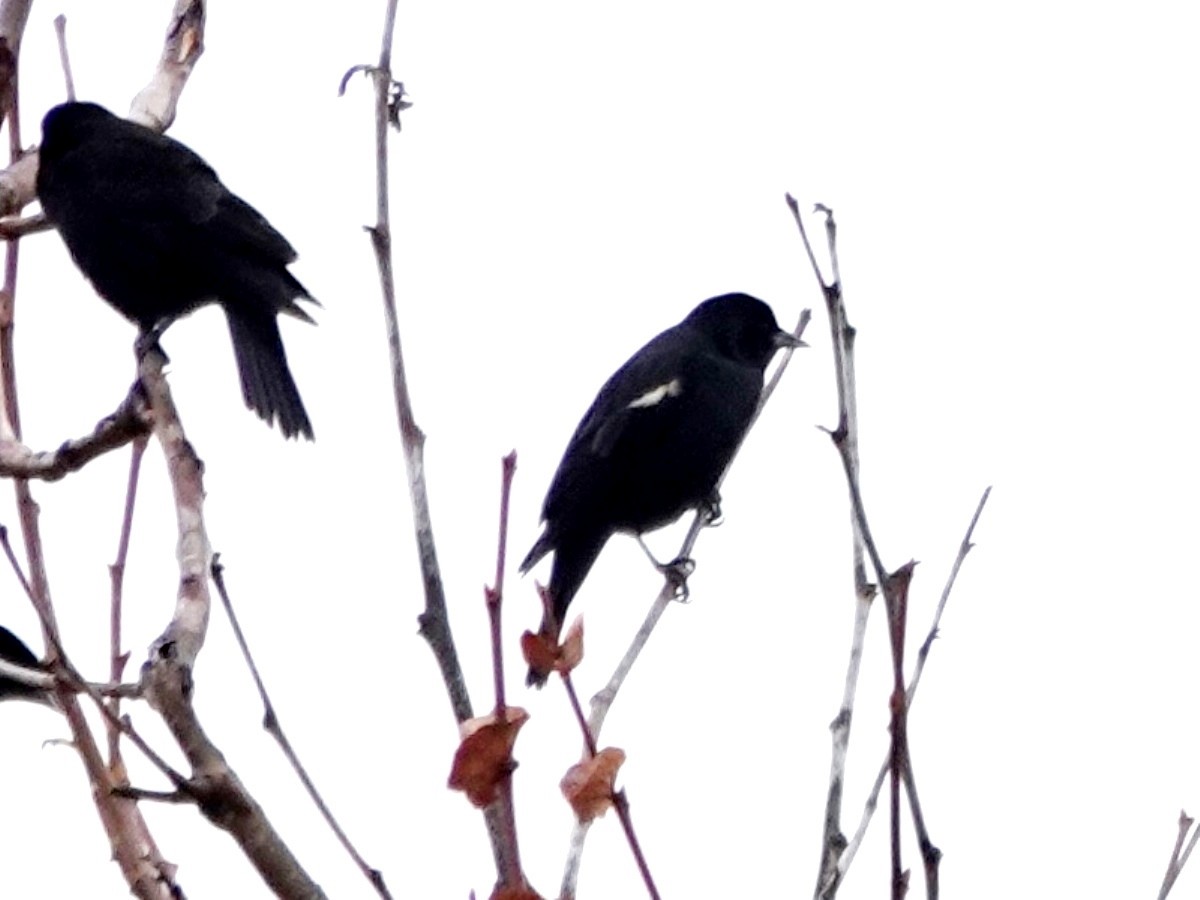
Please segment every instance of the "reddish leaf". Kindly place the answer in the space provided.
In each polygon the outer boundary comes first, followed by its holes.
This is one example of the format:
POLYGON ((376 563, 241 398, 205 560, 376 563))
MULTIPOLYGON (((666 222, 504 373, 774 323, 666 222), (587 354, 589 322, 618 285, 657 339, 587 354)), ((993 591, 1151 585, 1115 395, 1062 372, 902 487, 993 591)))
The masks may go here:
POLYGON ((545 900, 542 897, 526 885, 517 888, 498 885, 490 896, 489 900, 545 900))
POLYGON ((471 803, 482 809, 495 799, 497 785, 515 769, 516 764, 512 757, 512 752, 518 732, 528 717, 527 711, 517 707, 508 707, 505 711, 505 721, 499 721, 494 713, 466 721, 459 726, 462 739, 456 752, 448 782, 449 788, 464 791, 471 803))
POLYGON ((574 766, 567 772, 560 783, 560 788, 581 823, 586 823, 605 813, 612 803, 616 775, 625 758, 625 752, 617 748, 603 748, 597 755, 574 766))
POLYGON ((544 634, 525 631, 521 638, 521 648, 525 660, 532 670, 545 678, 554 670, 557 653, 557 647, 553 638, 544 634))
POLYGON ((583 659, 583 628, 582 617, 577 617, 572 624, 562 644, 557 643, 554 637, 544 633, 524 632, 521 639, 521 646, 525 661, 533 670, 541 675, 546 676, 553 672, 570 673, 583 659))
POLYGON ((583 642, 583 623, 582 616, 578 616, 572 623, 559 649, 559 656, 556 662, 555 670, 564 673, 568 673, 574 670, 582 660, 584 655, 583 642))

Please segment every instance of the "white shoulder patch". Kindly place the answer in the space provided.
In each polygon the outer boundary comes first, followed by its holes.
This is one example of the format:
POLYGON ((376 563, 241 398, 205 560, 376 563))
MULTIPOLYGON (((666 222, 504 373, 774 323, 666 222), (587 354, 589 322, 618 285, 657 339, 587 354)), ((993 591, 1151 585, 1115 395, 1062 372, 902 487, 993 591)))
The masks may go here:
POLYGON ((658 404, 667 398, 678 396, 682 393, 682 387, 680 382, 677 378, 660 385, 650 390, 638 397, 627 405, 628 409, 648 408, 658 404))

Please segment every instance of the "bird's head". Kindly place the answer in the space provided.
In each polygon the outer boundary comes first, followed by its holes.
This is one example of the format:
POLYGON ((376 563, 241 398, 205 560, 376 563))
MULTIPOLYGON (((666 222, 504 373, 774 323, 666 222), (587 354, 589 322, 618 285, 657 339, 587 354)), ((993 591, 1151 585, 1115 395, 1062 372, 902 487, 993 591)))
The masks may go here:
POLYGON ((780 328, 772 311, 763 301, 744 293, 731 293, 712 298, 699 305, 686 319, 692 326, 709 337, 722 353, 732 359, 764 369, 779 348, 804 346, 802 341, 780 328))
POLYGON ((41 154, 54 153, 61 148, 69 147, 77 143, 93 129, 113 118, 113 114, 103 107, 93 103, 71 101, 52 108, 43 116, 41 154))

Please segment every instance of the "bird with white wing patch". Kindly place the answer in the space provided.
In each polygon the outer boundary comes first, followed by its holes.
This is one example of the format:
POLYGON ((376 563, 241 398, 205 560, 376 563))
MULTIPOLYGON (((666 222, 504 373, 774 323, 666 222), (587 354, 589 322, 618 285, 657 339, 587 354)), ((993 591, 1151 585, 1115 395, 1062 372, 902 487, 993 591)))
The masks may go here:
MULTIPOLYGON (((676 521, 686 510, 717 503, 716 485, 750 423, 763 387, 764 371, 778 348, 799 346, 799 340, 780 328, 768 305, 745 293, 731 293, 705 300, 680 323, 658 335, 636 353, 606 382, 571 437, 541 510, 545 529, 520 566, 524 573, 553 550, 554 558, 549 585, 553 608, 543 620, 541 634, 556 639, 568 607, 610 536, 619 531, 639 535, 676 521)), ((531 669, 526 683, 542 686, 548 674, 531 669)))

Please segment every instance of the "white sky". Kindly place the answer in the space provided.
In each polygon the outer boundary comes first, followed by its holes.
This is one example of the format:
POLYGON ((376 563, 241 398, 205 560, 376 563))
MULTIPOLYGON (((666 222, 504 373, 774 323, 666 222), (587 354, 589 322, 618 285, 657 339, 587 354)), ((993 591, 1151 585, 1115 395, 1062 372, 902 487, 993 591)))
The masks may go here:
MULTIPOLYGON (((1160 882, 1181 807, 1200 812, 1194 678, 1200 622, 1189 561, 1197 543, 1194 406, 1200 139, 1195 125, 1195 36, 1180 4, 1011 3, 990 16, 959 4, 616 3, 586 11, 552 2, 403 5, 395 63, 414 100, 391 156, 401 319, 454 627, 478 711, 492 701, 482 585, 492 577, 500 455, 518 449, 510 565, 534 540, 541 498, 569 434, 604 378, 642 343, 708 296, 736 288, 763 296, 789 326, 803 306, 816 306, 810 337, 725 487, 725 525, 701 537, 691 606, 671 608, 609 719, 602 740, 630 753, 621 779, 663 897, 809 895, 815 876, 830 744, 852 620, 848 514, 839 460, 817 425, 834 425, 835 403, 825 313, 782 199, 785 190, 836 209, 850 317, 857 327, 865 501, 887 565, 919 558, 910 625, 915 651, 981 489, 995 485, 910 722, 915 766, 947 896, 1151 896, 1160 882)), ((198 151, 299 248, 295 272, 325 305, 316 328, 284 323, 290 361, 319 437, 315 446, 286 443, 242 407, 225 322, 211 308, 173 327, 165 339, 176 400, 206 469, 208 529, 285 726, 343 824, 399 897, 486 897, 494 876, 479 814, 444 786, 457 736, 431 654, 415 632, 420 595, 373 259, 362 225, 373 220, 371 87, 364 79, 336 99, 343 70, 376 59, 384 3, 358 1, 305 15, 293 3, 212 4, 206 47, 171 133, 198 151)), ((132 329, 77 278, 57 237, 43 234, 22 247, 17 354, 27 443, 49 449, 112 411, 132 379, 132 329)), ((0 858, 7 896, 125 897, 74 753, 42 742, 68 733, 50 711, 12 703, 0 708, 0 858)), ((335 898, 374 896, 320 823, 270 739, 222 613, 216 611, 196 676, 203 723, 316 879, 335 898)), ((107 671, 108 566, 116 546, 128 454, 116 453, 57 485, 36 485, 55 600, 74 661, 97 678, 107 671)), ((169 3, 39 3, 25 35, 21 77, 25 143, 36 142, 41 113, 63 96, 50 18, 65 11, 79 94, 123 112, 153 70, 169 3)), ((556 784, 580 745, 561 688, 525 692, 515 637, 539 617, 531 579, 508 581, 505 611, 512 696, 533 714, 518 743, 517 807, 526 873, 546 897, 556 893, 571 820, 556 784)), ((173 610, 175 525, 160 454, 154 446, 145 466, 126 592, 132 674, 173 610)), ((587 616, 588 657, 577 678, 586 697, 606 679, 659 585, 630 539, 612 541, 572 609, 587 616)), ((147 807, 147 817, 190 897, 260 897, 266 891, 229 841, 186 807, 147 807)), ((845 828, 852 829, 885 745, 888 663, 882 609, 873 618, 851 749, 845 828)), ((592 829, 580 899, 643 895, 615 817, 592 829)), ((878 897, 886 888, 886 820, 879 816, 841 897, 878 897)), ((0 620, 37 645, 36 620, 11 577, 0 580, 0 620)), ((133 706, 134 723, 163 751, 172 747, 150 712, 133 706)), ((138 785, 164 786, 131 750, 138 785)), ((1176 892, 1195 893, 1200 876, 1186 871, 1176 892)), ((7 491, 0 520, 18 532, 7 491)), ((651 540, 667 556, 678 536, 651 540)))

